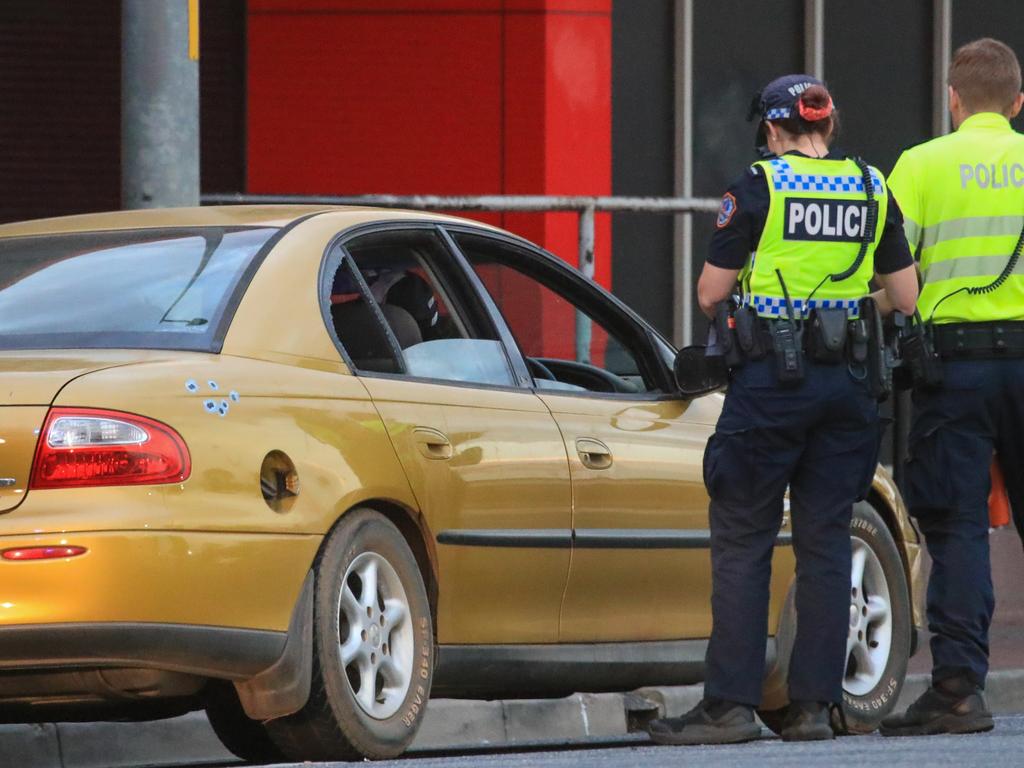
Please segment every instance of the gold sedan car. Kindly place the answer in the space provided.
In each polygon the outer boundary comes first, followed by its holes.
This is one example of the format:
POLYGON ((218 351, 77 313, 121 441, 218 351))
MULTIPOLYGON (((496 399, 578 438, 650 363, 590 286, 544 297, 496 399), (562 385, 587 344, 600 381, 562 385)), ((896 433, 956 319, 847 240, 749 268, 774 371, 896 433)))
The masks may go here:
MULTIPOLYGON (((415 735, 430 696, 540 696, 700 681, 710 625, 709 533, 701 457, 721 407, 721 395, 681 396, 672 374, 676 351, 623 304, 538 247, 494 228, 452 217, 356 208, 234 207, 99 214, 0 226, 0 712, 6 721, 159 717, 204 707, 224 744, 247 759, 381 758, 402 753, 415 735)), ((881 469, 854 519, 846 714, 851 730, 871 730, 896 701, 920 619, 920 543, 891 480, 881 469)), ((794 626, 791 536, 784 525, 774 555, 764 721, 777 726, 794 626)))

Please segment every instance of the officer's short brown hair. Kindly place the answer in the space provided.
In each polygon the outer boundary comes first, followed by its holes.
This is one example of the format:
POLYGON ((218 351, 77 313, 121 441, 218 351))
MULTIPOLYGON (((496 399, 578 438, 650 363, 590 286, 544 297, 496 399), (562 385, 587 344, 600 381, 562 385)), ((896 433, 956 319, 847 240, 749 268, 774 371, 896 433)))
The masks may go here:
POLYGON ((1003 43, 991 38, 984 38, 965 44, 956 50, 949 69, 949 85, 956 90, 965 108, 972 112, 993 111, 1006 114, 1021 90, 1021 69, 1017 58, 1012 49, 1003 43))

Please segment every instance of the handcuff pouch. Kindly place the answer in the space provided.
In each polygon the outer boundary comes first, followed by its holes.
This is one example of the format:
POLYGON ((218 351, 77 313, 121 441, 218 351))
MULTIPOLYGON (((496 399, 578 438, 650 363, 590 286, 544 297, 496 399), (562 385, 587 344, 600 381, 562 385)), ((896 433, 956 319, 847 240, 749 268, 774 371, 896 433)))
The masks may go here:
POLYGON ((817 308, 812 311, 809 322, 807 349, 811 359, 819 363, 836 364, 844 361, 847 339, 848 313, 845 308, 817 308))

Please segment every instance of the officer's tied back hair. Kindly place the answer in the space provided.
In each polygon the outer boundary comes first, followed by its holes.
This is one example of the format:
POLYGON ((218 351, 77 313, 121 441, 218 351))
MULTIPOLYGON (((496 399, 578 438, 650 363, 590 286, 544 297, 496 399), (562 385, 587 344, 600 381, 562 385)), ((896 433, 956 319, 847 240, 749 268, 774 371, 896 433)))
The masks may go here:
POLYGON ((1000 41, 990 38, 982 38, 966 44, 957 49, 950 65, 948 83, 958 94, 965 107, 973 113, 989 111, 1007 114, 1021 89, 1021 69, 1017 58, 1012 49, 1000 41))
POLYGON ((797 107, 788 118, 770 120, 772 123, 793 135, 819 134, 832 142, 838 135, 840 126, 838 112, 832 105, 832 100, 829 92, 823 85, 813 84, 802 92, 797 103, 797 107))

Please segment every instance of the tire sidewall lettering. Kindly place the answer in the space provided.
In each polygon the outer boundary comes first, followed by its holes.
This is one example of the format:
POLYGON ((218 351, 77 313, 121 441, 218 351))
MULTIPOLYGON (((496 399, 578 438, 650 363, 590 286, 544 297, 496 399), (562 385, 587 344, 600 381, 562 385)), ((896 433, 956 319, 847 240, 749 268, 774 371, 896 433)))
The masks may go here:
POLYGON ((869 714, 883 710, 888 710, 888 705, 900 687, 899 681, 890 675, 883 685, 880 681, 882 692, 870 698, 856 698, 844 692, 844 701, 848 708, 869 714))

